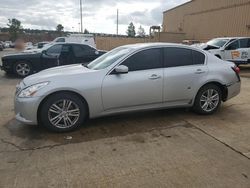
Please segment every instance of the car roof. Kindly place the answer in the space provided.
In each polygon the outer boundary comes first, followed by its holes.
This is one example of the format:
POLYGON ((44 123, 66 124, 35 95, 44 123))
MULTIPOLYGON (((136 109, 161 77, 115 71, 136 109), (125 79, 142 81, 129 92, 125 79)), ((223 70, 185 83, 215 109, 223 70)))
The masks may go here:
POLYGON ((75 44, 84 45, 88 45, 86 44, 74 42, 52 42, 50 43, 57 44, 75 44))
POLYGON ((160 43, 156 42, 158 43, 139 43, 122 46, 125 47, 130 48, 136 50, 147 48, 151 48, 164 47, 182 47, 196 50, 198 49, 191 46, 183 44, 175 43, 160 43))
POLYGON ((52 42, 48 44, 55 45, 59 45, 57 44, 65 45, 69 44, 70 45, 77 45, 88 46, 94 49, 96 49, 96 48, 88 44, 73 42, 52 42))
POLYGON ((213 38, 215 39, 219 39, 223 40, 223 39, 227 40, 236 39, 242 39, 249 38, 250 40, 250 37, 222 37, 218 38, 213 38))

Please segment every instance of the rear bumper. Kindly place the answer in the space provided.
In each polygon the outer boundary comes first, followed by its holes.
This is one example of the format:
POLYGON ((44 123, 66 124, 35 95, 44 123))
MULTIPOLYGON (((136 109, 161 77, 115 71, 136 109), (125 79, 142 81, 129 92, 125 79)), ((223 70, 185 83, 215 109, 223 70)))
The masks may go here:
POLYGON ((240 60, 236 61, 238 60, 230 61, 236 64, 237 65, 244 65, 245 63, 245 65, 250 63, 250 59, 246 60, 242 61, 244 60, 240 60))
POLYGON ((228 95, 227 96, 227 100, 228 100, 236 96, 240 93, 241 89, 241 81, 238 81, 238 82, 231 84, 227 86, 228 95))

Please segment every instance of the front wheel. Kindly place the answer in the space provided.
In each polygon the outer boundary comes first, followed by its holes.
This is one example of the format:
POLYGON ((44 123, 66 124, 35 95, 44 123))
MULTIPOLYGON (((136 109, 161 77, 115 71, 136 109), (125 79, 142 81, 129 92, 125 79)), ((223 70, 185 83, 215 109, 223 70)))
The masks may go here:
POLYGON ((193 108, 195 112, 206 115, 208 114, 212 114, 217 111, 221 103, 222 94, 221 89, 217 86, 213 84, 210 84, 206 85, 200 89, 196 97, 195 102, 193 108))
POLYGON ((17 62, 14 66, 14 71, 16 75, 21 77, 25 77, 31 74, 32 72, 32 67, 30 63, 26 62, 17 62))
POLYGON ((43 104, 40 111, 40 116, 42 125, 49 129, 49 130, 57 132, 66 132, 74 130, 81 126, 82 122, 83 123, 87 116, 87 110, 85 102, 78 96, 74 94, 65 92, 61 93, 57 93, 49 97, 43 104))

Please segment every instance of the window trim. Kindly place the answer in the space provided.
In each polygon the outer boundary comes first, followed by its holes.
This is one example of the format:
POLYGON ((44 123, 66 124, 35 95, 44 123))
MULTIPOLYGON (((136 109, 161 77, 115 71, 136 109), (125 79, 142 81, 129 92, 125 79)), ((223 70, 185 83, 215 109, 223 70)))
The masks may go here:
POLYGON ((199 66, 206 66, 207 64, 207 54, 202 51, 201 51, 197 49, 190 48, 183 46, 179 47, 175 46, 167 46, 163 48, 175 48, 184 49, 191 50, 192 52, 192 60, 193 58, 193 51, 199 52, 199 53, 203 54, 205 58, 204 59, 204 63, 202 64, 194 64, 190 65, 176 66, 170 67, 166 66, 165 59, 164 50, 163 53, 163 59, 164 57, 163 61, 164 65, 164 69, 169 68, 173 68, 184 67, 199 66))
MULTIPOLYGON (((146 50, 155 49, 159 49, 161 53, 161 62, 162 68, 148 69, 143 70, 131 71, 134 72, 149 70, 162 69, 164 68, 164 60, 163 62, 164 58, 163 60, 164 56, 163 51, 164 46, 153 46, 155 47, 150 47, 139 49, 133 52, 127 56, 120 60, 117 60, 120 62, 116 64, 114 63, 115 65, 108 71, 106 75, 113 75, 113 71, 114 71, 116 67, 120 65, 132 56, 138 53, 146 50)), ((128 74, 130 72, 129 70, 128 74)))

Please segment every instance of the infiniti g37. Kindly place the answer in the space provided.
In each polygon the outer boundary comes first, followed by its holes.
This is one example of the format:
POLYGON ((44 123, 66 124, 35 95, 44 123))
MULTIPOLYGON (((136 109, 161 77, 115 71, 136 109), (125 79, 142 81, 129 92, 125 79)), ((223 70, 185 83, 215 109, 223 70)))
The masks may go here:
POLYGON ((86 118, 93 118, 112 114, 143 110, 168 108, 179 107, 189 107, 199 114, 213 114, 220 106, 222 101, 224 102, 239 94, 241 85, 238 68, 231 62, 227 62, 219 59, 207 52, 191 47, 177 44, 159 43, 151 43, 149 44, 138 44, 119 47, 105 54, 86 66, 79 64, 48 69, 28 77, 23 80, 17 87, 15 99, 15 105, 16 119, 26 124, 40 124, 53 131, 62 132, 73 130, 84 124, 86 118))

